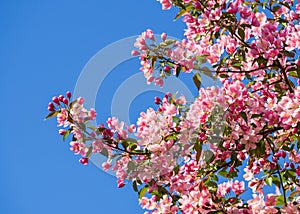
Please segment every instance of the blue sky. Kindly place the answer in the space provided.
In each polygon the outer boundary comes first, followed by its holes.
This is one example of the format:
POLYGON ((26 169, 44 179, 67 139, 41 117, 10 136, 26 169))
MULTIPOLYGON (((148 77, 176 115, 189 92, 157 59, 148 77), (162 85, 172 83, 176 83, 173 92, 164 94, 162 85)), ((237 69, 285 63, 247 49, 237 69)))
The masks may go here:
MULTIPOLYGON (((159 3, 154 0, 141 1, 137 0, 124 1, 80 0, 32 0, 22 1, 13 0, 0 2, 0 33, 1 97, 1 131, 2 135, 1 144, 0 168, 1 172, 0 183, 0 213, 7 214, 100 213, 143 213, 138 204, 136 195, 130 185, 121 189, 116 188, 116 178, 105 173, 91 163, 87 168, 78 163, 78 157, 70 153, 68 143, 63 143, 58 133, 55 120, 46 121, 42 120, 47 113, 47 104, 52 97, 68 90, 73 91, 77 80, 83 68, 90 58, 104 47, 123 38, 139 34, 149 27, 159 34, 165 31, 171 36, 181 37, 184 25, 179 21, 173 22, 175 11, 162 11, 159 3)), ((133 74, 138 72, 139 65, 137 60, 131 60, 129 64, 123 63, 118 71, 133 74)), ((100 122, 105 120, 109 114, 107 109, 101 108, 97 118, 100 122)), ((113 83, 123 77, 116 72, 113 78, 106 83, 108 88, 113 83)), ((143 108, 144 102, 136 100, 132 103, 137 105, 135 112, 143 108)), ((98 108, 104 102, 99 91, 97 98, 98 108)), ((144 95, 140 95, 140 99, 145 99, 144 95)), ((106 87, 103 97, 108 92, 106 87)), ((135 117, 136 113, 130 113, 135 117)))

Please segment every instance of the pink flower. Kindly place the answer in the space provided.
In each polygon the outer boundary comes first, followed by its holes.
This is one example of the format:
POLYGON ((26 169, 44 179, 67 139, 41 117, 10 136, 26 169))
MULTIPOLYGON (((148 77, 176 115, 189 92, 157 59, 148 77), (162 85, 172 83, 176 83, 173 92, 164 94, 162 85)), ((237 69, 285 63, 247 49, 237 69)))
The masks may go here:
POLYGON ((82 156, 86 156, 86 154, 88 150, 88 149, 84 143, 73 141, 70 142, 71 147, 70 150, 73 151, 76 155, 79 154, 82 156))
POLYGON ((84 101, 84 98, 80 97, 78 99, 78 103, 81 105, 83 105, 84 101))
POLYGON ((145 33, 145 38, 152 40, 154 40, 154 34, 152 30, 150 29, 148 29, 145 33))
POLYGON ((96 140, 94 141, 93 141, 92 145, 93 147, 93 151, 91 152, 95 153, 98 153, 102 151, 104 147, 104 145, 101 139, 100 138, 96 140))
POLYGON ((70 123, 68 121, 68 113, 66 109, 61 109, 61 111, 57 116, 58 127, 59 126, 63 126, 65 127, 69 125, 70 123))
POLYGON ((104 170, 104 171, 108 171, 110 169, 111 165, 110 163, 106 162, 105 161, 102 165, 102 166, 104 170))
POLYGON ((90 120, 95 120, 96 116, 96 112, 92 107, 88 113, 88 116, 90 120))
POLYGON ((156 78, 155 81, 155 85, 160 85, 158 86, 163 87, 164 83, 162 78, 160 77, 158 78, 156 78))
POLYGON ((138 50, 133 50, 131 53, 132 56, 136 56, 140 55, 140 52, 136 51, 138 50))
POLYGON ((172 4, 171 0, 159 0, 162 5, 162 9, 165 10, 167 10, 171 8, 172 4))
POLYGON ((233 182, 231 187, 232 187, 233 192, 237 195, 239 195, 245 191, 245 188, 243 180, 242 182, 236 180, 236 181, 233 182))
POLYGON ((236 1, 232 3, 230 3, 229 7, 227 11, 227 12, 232 13, 237 13, 239 8, 238 8, 241 3, 239 0, 236 1))
POLYGON ((266 197, 266 203, 265 201, 266 205, 267 206, 276 206, 276 197, 275 196, 277 195, 273 194, 267 194, 266 197))
POLYGON ((60 129, 59 132, 60 135, 64 135, 66 132, 66 130, 62 129, 60 129))

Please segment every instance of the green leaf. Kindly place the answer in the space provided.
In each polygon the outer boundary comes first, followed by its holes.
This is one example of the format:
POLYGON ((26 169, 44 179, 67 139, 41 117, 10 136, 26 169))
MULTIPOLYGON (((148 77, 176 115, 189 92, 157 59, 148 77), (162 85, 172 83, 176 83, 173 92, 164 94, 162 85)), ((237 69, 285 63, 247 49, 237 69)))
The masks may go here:
POLYGON ((200 65, 206 63, 207 59, 206 61, 206 57, 209 55, 198 55, 200 56, 196 56, 196 59, 197 61, 200 65))
POLYGON ((181 66, 177 66, 179 67, 176 67, 176 77, 178 77, 180 73, 181 69, 181 66))
POLYGON ((293 58, 295 57, 295 54, 293 52, 287 51, 282 51, 283 54, 288 57, 293 58))
POLYGON ((129 161, 127 167, 128 168, 127 172, 129 172, 133 171, 136 166, 134 162, 133 161, 129 161))
POLYGON ((194 74, 193 79, 194 83, 196 86, 198 90, 200 90, 201 84, 201 76, 198 72, 194 74))
POLYGON ((97 128, 97 127, 91 125, 89 126, 86 127, 92 130, 96 130, 97 128))
POLYGON ((203 155, 204 157, 204 161, 207 163, 211 163, 214 159, 214 153, 210 150, 206 150, 206 152, 205 150, 203 155))
POLYGON ((59 111, 53 111, 55 112, 51 112, 45 117, 45 121, 46 120, 50 118, 58 115, 59 111))
POLYGON ((137 147, 137 145, 135 144, 134 144, 130 145, 131 152, 132 151, 134 151, 137 147))
POLYGON ((298 190, 296 191, 291 193, 289 197, 295 197, 295 196, 300 194, 300 190, 298 190))
POLYGON ((202 143, 199 141, 197 141, 194 146, 194 150, 196 151, 196 162, 198 163, 201 156, 202 150, 202 143))
POLYGON ((220 78, 227 78, 230 77, 226 74, 222 74, 221 73, 220 78))
POLYGON ((280 179, 276 176, 272 176, 272 181, 276 186, 280 188, 281 184, 280 179))
POLYGON ((73 100, 69 105, 69 108, 72 109, 74 104, 77 102, 77 99, 73 100))
POLYGON ((268 177, 264 179, 265 183, 270 186, 272 186, 272 177, 268 177))
POLYGON ((237 62, 231 65, 236 68, 241 68, 241 66, 242 66, 240 62, 237 62))
POLYGON ((245 33, 244 29, 240 28, 238 29, 238 33, 242 40, 244 41, 245 37, 245 33))
POLYGON ((218 181, 218 178, 215 174, 211 174, 210 176, 211 180, 218 181))
POLYGON ((138 196, 140 200, 146 193, 149 188, 148 186, 144 186, 144 187, 139 191, 138 196))
POLYGON ((70 134, 71 130, 69 130, 71 129, 67 130, 63 136, 63 141, 65 141, 69 134, 70 134))
POLYGON ((158 57, 154 56, 151 58, 151 67, 154 68, 157 58, 158 57))
POLYGON ((275 195, 276 201, 276 206, 279 206, 284 205, 284 196, 282 195, 277 195, 276 197, 275 195))
POLYGON ((92 154, 93 148, 92 146, 89 146, 88 151, 86 154, 86 157, 89 158, 90 158, 91 154, 92 154))
POLYGON ((100 153, 106 157, 108 157, 108 150, 105 148, 104 147, 100 153))
POLYGON ((138 192, 137 182, 138 181, 134 180, 132 185, 135 192, 138 192))
POLYGON ((181 17, 181 16, 187 12, 185 9, 181 9, 175 17, 174 20, 176 20, 181 17))
POLYGON ((298 78, 298 73, 294 71, 288 73, 289 76, 298 78))
POLYGON ((121 143, 124 149, 127 151, 127 149, 128 145, 129 145, 127 141, 122 141, 122 143, 121 143))
POLYGON ((177 175, 179 171, 180 167, 177 163, 176 168, 175 166, 173 170, 175 174, 176 175, 177 175))
POLYGON ((218 187, 217 183, 210 180, 207 181, 209 182, 205 182, 205 186, 208 188, 209 192, 214 193, 217 191, 218 187))
POLYGON ((141 180, 137 178, 136 179, 136 180, 139 185, 143 184, 141 180))
POLYGON ((128 142, 133 143, 137 143, 137 140, 134 138, 126 138, 125 140, 128 142))
POLYGON ((248 125, 248 121, 247 114, 244 112, 240 112, 239 114, 244 120, 248 125))
POLYGON ((202 73, 207 76, 213 78, 211 79, 216 80, 216 75, 215 77, 214 71, 213 71, 209 68, 206 66, 201 67, 199 69, 200 73, 202 73))
POLYGON ((278 6, 274 6, 272 9, 272 10, 275 14, 281 7, 281 6, 276 5, 278 6))
POLYGON ((175 43, 175 40, 169 39, 167 39, 163 42, 168 46, 169 46, 175 43))
POLYGON ((261 117, 261 114, 252 114, 251 118, 257 118, 261 117))
POLYGON ((228 172, 224 170, 220 171, 219 170, 218 175, 219 175, 225 178, 229 177, 228 176, 228 172))

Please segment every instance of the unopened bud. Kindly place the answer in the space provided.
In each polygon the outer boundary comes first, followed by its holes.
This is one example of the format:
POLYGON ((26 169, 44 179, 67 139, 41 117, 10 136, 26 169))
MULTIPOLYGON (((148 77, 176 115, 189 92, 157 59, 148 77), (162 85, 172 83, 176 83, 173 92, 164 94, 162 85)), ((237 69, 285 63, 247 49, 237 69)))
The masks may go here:
POLYGON ((79 161, 80 163, 86 166, 87 164, 88 166, 88 158, 81 158, 79 161))
POLYGON ((66 95, 70 100, 71 96, 71 93, 72 92, 68 91, 67 90, 66 95))

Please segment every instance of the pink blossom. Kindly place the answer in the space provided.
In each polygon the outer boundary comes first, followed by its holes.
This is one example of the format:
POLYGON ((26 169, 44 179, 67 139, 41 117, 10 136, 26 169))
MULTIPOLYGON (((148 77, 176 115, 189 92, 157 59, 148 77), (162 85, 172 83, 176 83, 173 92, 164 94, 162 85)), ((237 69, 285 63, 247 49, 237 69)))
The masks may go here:
POLYGON ((85 156, 88 150, 88 149, 84 143, 79 142, 75 141, 71 141, 70 143, 71 147, 70 150, 73 151, 76 155, 79 154, 82 156, 85 156))
POLYGON ((104 147, 104 145, 101 139, 99 137, 97 140, 93 141, 92 145, 93 147, 93 151, 91 152, 95 153, 98 153, 102 151, 104 147))
POLYGON ((65 127, 69 125, 70 123, 68 121, 68 113, 66 109, 62 109, 61 111, 57 116, 58 127, 59 126, 63 126, 65 127))
POLYGON ((167 10, 171 8, 172 4, 171 0, 159 0, 162 5, 162 9, 165 10, 167 10))
POLYGON ((96 116, 96 112, 92 107, 88 113, 88 116, 90 120, 95 120, 96 116))
POLYGON ((241 182, 236 180, 236 182, 235 180, 232 184, 232 188, 233 192, 237 195, 239 195, 245 191, 244 182, 241 182))
POLYGON ((110 163, 106 162, 105 161, 102 165, 102 166, 104 170, 104 171, 108 171, 110 169, 111 165, 110 163))
POLYGON ((138 50, 133 50, 131 53, 132 56, 136 56, 140 55, 140 52, 136 51, 138 50))

